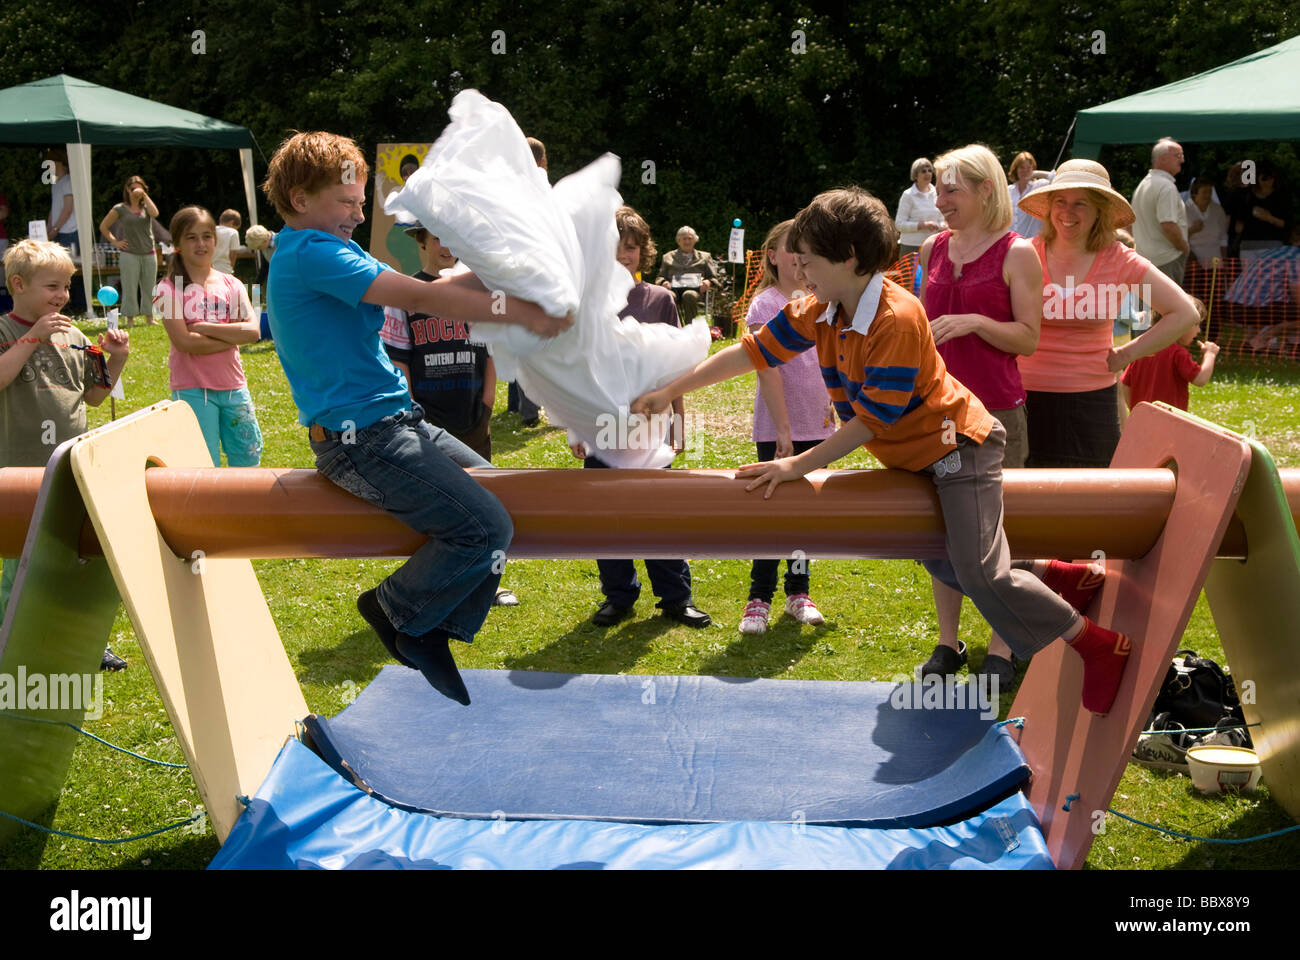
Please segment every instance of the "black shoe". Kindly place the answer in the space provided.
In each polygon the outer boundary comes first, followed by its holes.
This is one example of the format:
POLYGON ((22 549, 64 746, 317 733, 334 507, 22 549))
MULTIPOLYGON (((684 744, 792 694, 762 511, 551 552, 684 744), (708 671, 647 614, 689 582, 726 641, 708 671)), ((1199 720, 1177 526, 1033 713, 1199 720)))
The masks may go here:
POLYGON ((607 600, 592 617, 591 622, 597 626, 611 626, 631 617, 633 613, 633 606, 621 607, 607 600))
POLYGON ((955 675, 958 669, 966 664, 968 659, 967 648, 964 642, 959 641, 959 649, 955 652, 951 647, 941 644, 936 645, 929 659, 920 669, 922 679, 931 675, 944 677, 955 675))
POLYGON ((404 657, 414 665, 437 691, 450 699, 465 705, 470 705, 470 698, 449 648, 449 637, 444 631, 435 630, 417 638, 401 633, 397 635, 396 646, 404 657))
POLYGON ((1010 659, 997 655, 986 655, 979 671, 979 675, 985 675, 997 678, 999 695, 1009 692, 1014 684, 1016 675, 1016 659, 1013 654, 1010 659))
POLYGON ((375 588, 360 594, 356 605, 360 614, 372 628, 391 656, 404 666, 414 669, 419 669, 416 664, 405 657, 399 652, 397 646, 398 630, 391 624, 378 601, 375 588))
POLYGON ((100 671, 110 671, 115 672, 123 670, 128 667, 128 662, 123 658, 113 653, 109 647, 106 647, 102 657, 100 671))
POLYGON ((528 428, 532 428, 537 426, 539 422, 539 418, 535 417, 534 418, 522 420, 523 427, 528 428))
POLYGON ((698 609, 692 604, 687 604, 676 606, 661 606, 663 615, 681 624, 694 628, 705 628, 711 625, 712 621, 709 615, 698 609))
POLYGON ((1241 721, 1229 715, 1222 718, 1216 723, 1214 731, 1200 736, 1201 744, 1239 747, 1252 749, 1253 745, 1248 729, 1241 725, 1241 721))

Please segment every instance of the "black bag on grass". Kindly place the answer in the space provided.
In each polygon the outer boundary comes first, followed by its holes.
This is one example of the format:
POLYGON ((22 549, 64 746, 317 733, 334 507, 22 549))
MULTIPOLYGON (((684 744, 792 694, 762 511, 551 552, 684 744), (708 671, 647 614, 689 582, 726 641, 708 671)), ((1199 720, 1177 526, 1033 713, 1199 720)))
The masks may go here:
POLYGON ((1153 716, 1163 713, 1186 729, 1213 728, 1226 718, 1244 725, 1242 731, 1249 746, 1249 735, 1244 728, 1245 720, 1233 679, 1214 661, 1200 657, 1192 650, 1179 650, 1167 672, 1152 710, 1153 716))

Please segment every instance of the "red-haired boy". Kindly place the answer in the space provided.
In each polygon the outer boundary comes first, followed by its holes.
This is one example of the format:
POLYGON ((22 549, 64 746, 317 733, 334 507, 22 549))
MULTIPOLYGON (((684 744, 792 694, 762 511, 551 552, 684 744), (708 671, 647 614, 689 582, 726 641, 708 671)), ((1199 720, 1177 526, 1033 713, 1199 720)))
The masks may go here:
POLYGON ((426 282, 399 274, 361 250, 351 236, 363 221, 368 165, 354 141, 328 132, 296 133, 278 147, 262 187, 288 226, 278 234, 268 280, 268 313, 278 353, 320 471, 335 484, 385 510, 430 539, 403 566, 358 599, 358 609, 396 660, 420 671, 439 692, 465 705, 470 699, 449 648, 450 638, 471 642, 491 607, 513 531, 511 519, 498 500, 470 477, 464 468, 490 465, 446 431, 429 425, 379 340, 386 306, 468 322, 518 324, 547 337, 571 326, 571 318, 550 318, 537 305, 488 293, 472 274, 426 282))

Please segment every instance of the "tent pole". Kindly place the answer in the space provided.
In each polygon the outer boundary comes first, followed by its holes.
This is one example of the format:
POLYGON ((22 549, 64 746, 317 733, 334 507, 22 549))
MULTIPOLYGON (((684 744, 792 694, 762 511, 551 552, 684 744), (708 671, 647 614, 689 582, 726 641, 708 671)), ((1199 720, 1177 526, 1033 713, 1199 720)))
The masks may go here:
POLYGON ((251 148, 240 148, 239 153, 239 159, 242 173, 250 226, 258 224, 257 199, 251 148))
POLYGON ((85 295, 87 315, 91 314, 94 260, 94 246, 93 239, 96 235, 91 204, 91 145, 84 143, 67 143, 66 147, 70 179, 73 187, 74 211, 78 226, 77 232, 81 264, 82 282, 85 295))
POLYGON ((1077 121, 1077 115, 1072 121, 1059 150, 1056 159, 1051 168, 1054 172, 1059 167, 1060 161, 1076 125, 1077 121))
MULTIPOLYGON (((256 185, 254 174, 252 152, 251 148, 240 148, 239 153, 239 158, 243 180, 249 219, 249 226, 258 225, 258 219, 256 185)), ((258 251, 255 255, 255 264, 260 274, 262 252, 258 251)))

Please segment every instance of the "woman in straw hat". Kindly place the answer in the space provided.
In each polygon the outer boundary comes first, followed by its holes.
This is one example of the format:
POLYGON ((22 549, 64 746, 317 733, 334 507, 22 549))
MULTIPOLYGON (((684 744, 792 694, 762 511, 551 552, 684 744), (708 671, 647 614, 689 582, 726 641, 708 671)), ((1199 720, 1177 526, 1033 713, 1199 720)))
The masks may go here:
POLYGON ((1018 358, 1026 399, 1029 440, 1028 467, 1108 467, 1119 439, 1116 376, 1129 362, 1157 353, 1198 324, 1198 314, 1190 297, 1164 273, 1116 239, 1116 229, 1133 223, 1135 214, 1126 199, 1112 188, 1106 168, 1091 160, 1072 160, 1060 166, 1054 181, 1021 198, 1019 207, 1044 223, 1041 232, 1031 241, 1044 269, 1043 315, 1037 352, 1018 358), (1112 323, 1126 295, 1133 291, 1162 317, 1148 332, 1116 349, 1112 343, 1112 323))

